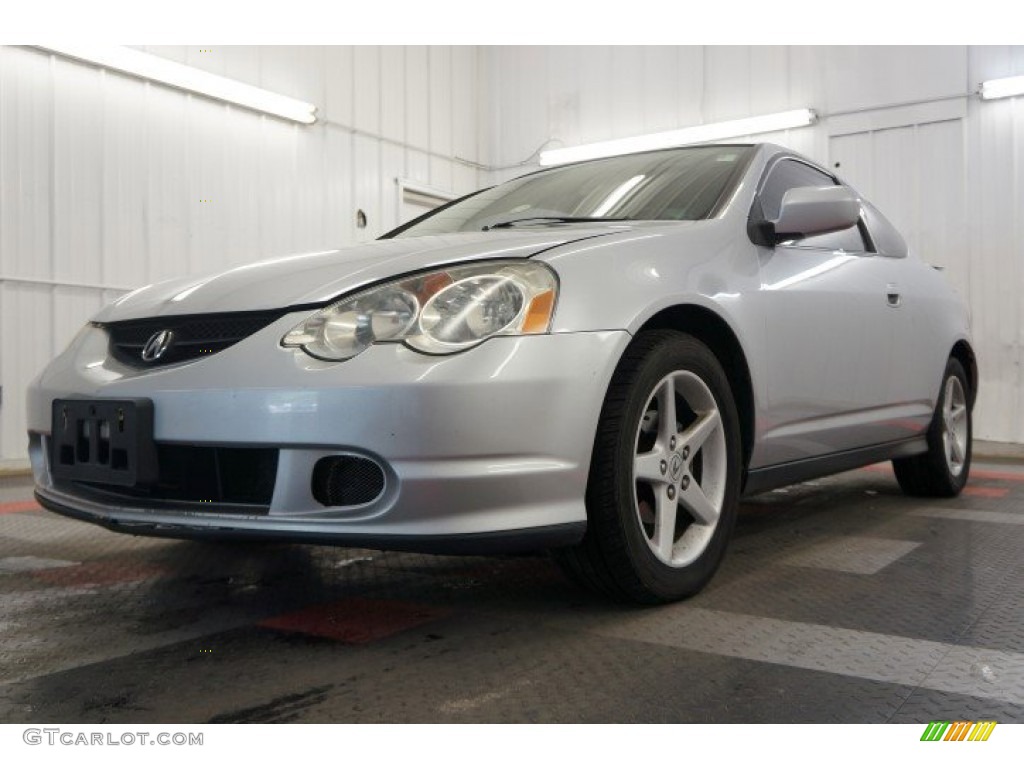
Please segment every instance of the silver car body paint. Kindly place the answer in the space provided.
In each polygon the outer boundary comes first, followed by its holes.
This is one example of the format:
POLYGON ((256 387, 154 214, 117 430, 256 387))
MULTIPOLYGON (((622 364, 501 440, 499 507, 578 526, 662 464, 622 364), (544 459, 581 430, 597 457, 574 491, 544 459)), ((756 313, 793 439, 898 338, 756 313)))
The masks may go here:
MULTIPOLYGON (((752 244, 745 226, 763 171, 789 150, 760 144, 743 179, 715 218, 701 221, 618 222, 532 226, 507 230, 379 241, 342 250, 261 262, 202 279, 168 281, 129 294, 99 312, 97 321, 276 308, 297 308, 245 339, 211 357, 149 370, 131 368, 110 357, 105 331, 89 327, 32 382, 28 397, 30 451, 40 499, 67 512, 119 526, 183 526, 179 531, 222 530, 314 535, 346 542, 362 536, 452 536, 517 532, 586 521, 584 498, 593 440, 605 392, 628 341, 662 310, 682 305, 702 306, 727 324, 743 349, 751 376, 755 411, 751 470, 923 435, 928 426, 951 348, 970 339, 966 309, 938 272, 913 255, 900 254, 898 235, 876 240, 894 244, 891 256, 752 244), (557 271, 561 289, 550 335, 492 338, 472 350, 445 357, 426 356, 398 344, 379 344, 350 360, 331 364, 279 345, 284 334, 314 311, 310 307, 380 281, 437 266, 479 259, 520 257, 541 259, 557 271), (274 446, 281 449, 270 513, 257 516, 100 503, 53 486, 46 449, 53 398, 150 398, 154 404, 156 441, 214 445, 274 446), (356 508, 324 508, 310 494, 310 471, 320 457, 346 453, 369 456, 385 467, 386 491, 376 502, 356 508)), ((878 213, 866 205, 869 225, 878 213)))

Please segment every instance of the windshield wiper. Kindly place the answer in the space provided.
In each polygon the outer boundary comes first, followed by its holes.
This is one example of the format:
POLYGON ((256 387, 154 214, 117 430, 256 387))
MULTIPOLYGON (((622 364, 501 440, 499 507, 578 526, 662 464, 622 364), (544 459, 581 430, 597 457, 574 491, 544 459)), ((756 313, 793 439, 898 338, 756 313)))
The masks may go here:
POLYGON ((625 218, 597 217, 544 216, 543 216, 530 216, 500 222, 493 224, 484 226, 481 231, 488 231, 493 229, 510 228, 522 222, 532 222, 530 221, 565 223, 630 221, 631 219, 625 218))

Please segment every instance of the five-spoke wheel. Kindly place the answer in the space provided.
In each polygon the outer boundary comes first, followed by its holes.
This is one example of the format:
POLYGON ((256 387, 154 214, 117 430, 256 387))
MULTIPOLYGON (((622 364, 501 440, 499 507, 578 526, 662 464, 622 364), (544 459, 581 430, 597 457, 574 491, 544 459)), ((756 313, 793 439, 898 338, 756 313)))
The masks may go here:
POLYGON ((669 566, 686 566, 701 555, 713 535, 719 520, 725 495, 727 467, 726 445, 720 413, 713 394, 704 381, 691 371, 676 371, 664 377, 654 388, 637 429, 633 478, 636 489, 636 513, 648 543, 655 555, 669 566))
POLYGON ((962 473, 967 456, 968 428, 968 406, 962 383, 954 374, 946 380, 943 396, 942 417, 942 439, 948 466, 951 473, 957 475, 962 473))

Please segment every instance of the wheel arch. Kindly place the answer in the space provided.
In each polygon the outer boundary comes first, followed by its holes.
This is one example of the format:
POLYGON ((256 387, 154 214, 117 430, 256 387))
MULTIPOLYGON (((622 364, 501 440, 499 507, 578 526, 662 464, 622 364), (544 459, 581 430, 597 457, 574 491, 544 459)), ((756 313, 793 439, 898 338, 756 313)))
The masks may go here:
POLYGON ((953 347, 950 353, 950 357, 958 360, 964 368, 968 378, 970 405, 973 409, 976 400, 978 385, 978 370, 975 353, 967 340, 961 338, 953 347))
POLYGON ((756 412, 752 379, 746 356, 737 336, 728 323, 717 313, 706 307, 694 304, 679 304, 662 309, 646 320, 635 332, 661 329, 681 331, 693 336, 707 345, 724 369, 731 386, 740 422, 743 463, 745 469, 749 464, 754 445, 756 412))

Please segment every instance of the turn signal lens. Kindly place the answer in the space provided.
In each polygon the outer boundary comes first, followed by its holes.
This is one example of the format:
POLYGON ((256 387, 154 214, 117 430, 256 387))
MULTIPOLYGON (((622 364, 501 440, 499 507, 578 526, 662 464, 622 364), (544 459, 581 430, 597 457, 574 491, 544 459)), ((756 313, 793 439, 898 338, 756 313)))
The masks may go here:
POLYGON ((554 290, 548 290, 535 296, 530 302, 523 325, 523 333, 545 333, 549 328, 554 308, 555 294, 554 290))

